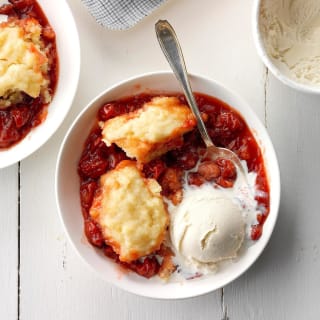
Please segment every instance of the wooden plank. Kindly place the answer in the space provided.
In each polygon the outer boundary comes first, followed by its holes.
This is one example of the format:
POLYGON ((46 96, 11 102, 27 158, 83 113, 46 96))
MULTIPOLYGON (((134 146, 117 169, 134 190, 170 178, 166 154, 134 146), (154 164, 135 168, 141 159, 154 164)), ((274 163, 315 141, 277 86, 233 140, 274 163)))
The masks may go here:
POLYGON ((18 293, 19 271, 19 257, 18 240, 19 232, 18 228, 19 212, 18 200, 19 196, 18 185, 18 165, 14 165, 4 169, 0 169, 0 215, 1 219, 0 228, 0 293, 0 319, 17 319, 18 315, 18 293))
POLYGON ((274 144, 279 159, 282 182, 282 196, 279 217, 274 233, 266 250, 252 269, 242 278, 233 285, 226 289, 229 294, 228 302, 231 306, 231 318, 252 319, 315 319, 320 317, 320 306, 315 303, 320 285, 320 276, 318 271, 320 267, 319 251, 320 235, 318 226, 320 222, 319 209, 320 151, 318 147, 320 132, 319 122, 320 118, 319 97, 299 93, 283 85, 270 74, 267 89, 267 126, 274 144))

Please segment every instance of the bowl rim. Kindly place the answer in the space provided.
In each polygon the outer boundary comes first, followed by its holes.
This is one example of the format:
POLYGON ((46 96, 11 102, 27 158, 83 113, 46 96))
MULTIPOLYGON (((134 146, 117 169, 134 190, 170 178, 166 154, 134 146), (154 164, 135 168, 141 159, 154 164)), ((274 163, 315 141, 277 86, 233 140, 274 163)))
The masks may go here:
MULTIPOLYGON (((273 199, 274 207, 274 211, 271 216, 269 215, 267 220, 270 226, 270 232, 258 241, 264 240, 260 251, 255 255, 254 259, 243 268, 241 272, 237 273, 226 282, 219 286, 213 286, 209 289, 200 292, 192 293, 187 290, 178 296, 171 296, 167 297, 155 292, 151 295, 122 284, 122 280, 117 282, 112 279, 106 279, 84 256, 77 247, 70 234, 67 225, 60 203, 59 196, 59 183, 60 179, 59 174, 62 156, 64 152, 64 147, 74 129, 81 119, 99 99, 106 95, 114 89, 130 82, 149 77, 165 75, 173 76, 172 71, 157 71, 142 73, 122 80, 106 88, 90 101, 81 111, 76 117, 68 129, 60 146, 57 158, 55 172, 55 198, 59 216, 67 237, 80 259, 102 279, 111 285, 113 285, 127 292, 151 299, 168 300, 181 300, 204 295, 217 290, 231 283, 245 273, 258 259, 264 250, 269 241, 274 230, 275 225, 278 218, 280 202, 281 189, 279 165, 277 156, 270 137, 264 125, 249 104, 236 93, 223 85, 217 81, 202 75, 189 72, 189 76, 202 81, 208 81, 222 90, 245 106, 250 112, 252 117, 263 126, 267 139, 268 148, 272 155, 275 161, 275 165, 272 169, 273 182, 277 189, 273 199)), ((79 215, 80 219, 83 216, 79 215)))
MULTIPOLYGON (((61 78, 61 60, 59 48, 59 34, 57 34, 56 45, 57 43, 58 59, 58 65, 59 69, 58 74, 58 79, 52 101, 48 104, 47 109, 48 114, 44 121, 37 126, 31 129, 24 138, 17 143, 7 149, 0 149, 0 169, 8 167, 17 163, 25 159, 41 148, 41 147, 47 143, 62 125, 72 106, 79 84, 80 74, 81 52, 79 33, 74 16, 69 4, 66 0, 62 0, 60 6, 63 6, 65 14, 69 17, 68 28, 72 36, 72 43, 73 47, 72 56, 72 69, 74 72, 72 79, 69 83, 70 85, 70 94, 67 101, 68 108, 62 108, 60 107, 58 116, 56 116, 55 123, 46 126, 46 123, 50 114, 50 106, 56 101, 57 91, 60 86, 61 78), (48 127, 43 136, 39 136, 37 132, 41 128, 45 126, 48 127), (36 135, 39 137, 36 143, 28 143, 28 139, 34 140, 31 136, 36 135), (1 159, 1 154, 6 152, 13 153, 12 157, 10 156, 1 159), (19 146, 23 144, 23 148, 19 146)), ((50 24, 56 33, 56 29, 53 25, 52 13, 48 13, 49 10, 45 8, 47 2, 51 2, 47 0, 38 0, 39 4, 50 24)))
POLYGON ((262 37, 260 29, 260 7, 263 0, 254 0, 252 14, 252 32, 255 45, 258 54, 265 65, 272 73, 273 75, 286 85, 296 90, 300 91, 304 93, 315 94, 315 95, 320 94, 320 87, 311 86, 294 80, 283 73, 279 70, 272 61, 272 59, 267 52, 262 37))

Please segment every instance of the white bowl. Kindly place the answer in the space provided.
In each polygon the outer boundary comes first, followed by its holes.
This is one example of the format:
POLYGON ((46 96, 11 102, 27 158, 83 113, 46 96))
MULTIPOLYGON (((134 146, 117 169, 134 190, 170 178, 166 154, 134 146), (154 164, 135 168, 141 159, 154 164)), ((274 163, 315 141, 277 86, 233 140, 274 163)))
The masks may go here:
POLYGON ((242 255, 238 262, 230 264, 216 273, 207 276, 182 283, 164 283, 156 277, 148 280, 133 273, 122 275, 117 265, 91 246, 85 238, 79 195, 79 178, 77 172, 77 166, 86 139, 95 121, 97 111, 104 102, 140 92, 164 91, 181 92, 179 85, 173 74, 169 72, 157 72, 142 75, 119 83, 103 92, 91 102, 80 114, 73 123, 61 145, 56 168, 55 185, 56 199, 61 220, 72 244, 84 261, 89 265, 105 280, 127 291, 143 296, 166 299, 175 299, 196 296, 215 290, 229 283, 238 277, 250 267, 262 252, 270 237, 277 218, 280 195, 280 181, 278 165, 274 149, 265 128, 255 114, 243 100, 216 82, 199 76, 191 75, 191 82, 193 90, 217 97, 227 103, 240 112, 251 129, 263 153, 269 178, 271 198, 270 213, 265 223, 262 237, 242 255))
POLYGON ((38 0, 38 2, 42 8, 49 22, 53 28, 56 34, 57 49, 59 60, 59 74, 57 86, 53 99, 48 108, 48 113, 46 118, 43 123, 31 130, 25 138, 15 145, 7 149, 0 149, 0 169, 18 162, 33 153, 45 143, 54 133, 62 123, 68 112, 71 107, 78 83, 80 71, 80 46, 78 34, 75 22, 70 9, 66 1, 38 0))
MULTIPOLYGON (((269 55, 266 47, 264 38, 261 29, 261 5, 264 0, 254 0, 253 10, 252 25, 253 35, 255 46, 260 57, 267 68, 271 71, 273 75, 285 84, 297 90, 306 93, 320 94, 320 85, 310 83, 306 83, 301 81, 296 78, 290 73, 289 69, 285 64, 269 55)), ((289 2, 291 0, 286 0, 289 2)), ((303 1, 300 2, 303 4, 303 1)), ((272 0, 277 1, 279 0, 272 0)))

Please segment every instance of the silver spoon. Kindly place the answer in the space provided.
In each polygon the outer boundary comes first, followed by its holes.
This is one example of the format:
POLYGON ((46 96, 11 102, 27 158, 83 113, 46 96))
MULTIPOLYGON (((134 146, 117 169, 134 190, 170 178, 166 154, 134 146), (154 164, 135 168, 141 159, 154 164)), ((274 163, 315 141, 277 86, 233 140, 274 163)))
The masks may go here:
POLYGON ((189 105, 193 113, 197 120, 197 126, 203 140, 207 148, 206 152, 206 156, 213 160, 220 158, 231 160, 244 176, 245 178, 245 171, 239 158, 235 153, 228 149, 220 147, 216 147, 212 141, 208 133, 202 118, 191 88, 182 52, 181 48, 174 30, 167 20, 159 20, 155 26, 156 34, 162 50, 168 61, 176 77, 181 85, 189 105))

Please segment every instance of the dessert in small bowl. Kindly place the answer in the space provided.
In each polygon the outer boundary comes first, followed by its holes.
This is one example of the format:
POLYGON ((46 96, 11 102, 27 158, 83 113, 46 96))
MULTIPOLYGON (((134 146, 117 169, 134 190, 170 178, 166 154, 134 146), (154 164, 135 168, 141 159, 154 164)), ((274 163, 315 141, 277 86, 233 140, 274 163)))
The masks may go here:
POLYGON ((277 218, 280 194, 280 182, 278 164, 271 141, 263 125, 242 99, 219 84, 203 77, 191 75, 191 82, 202 116, 213 140, 217 145, 230 148, 238 154, 247 170, 245 184, 237 175, 237 170, 231 161, 224 159, 210 160, 205 157, 205 147, 197 130, 195 120, 173 74, 169 72, 156 72, 139 76, 117 84, 103 92, 88 105, 75 120, 61 145, 56 168, 56 198, 61 219, 72 244, 83 259, 105 280, 127 291, 149 297, 168 299, 176 299, 200 295, 222 287, 238 277, 249 268, 262 252, 270 237, 277 218))
POLYGON ((70 9, 65 1, 60 1, 56 3, 46 0, 9 0, 1 2, 0 9, 1 22, 0 27, 0 114, 0 168, 6 167, 23 159, 35 151, 48 140, 61 124, 71 106, 78 82, 80 67, 80 48, 77 30, 70 9), (63 26, 60 21, 64 21, 63 26))
POLYGON ((320 93, 320 61, 319 57, 320 51, 319 37, 320 33, 320 1, 290 0, 279 1, 275 0, 255 0, 253 12, 253 34, 256 47, 259 55, 266 66, 277 78, 285 84, 299 91, 307 93, 320 93))

